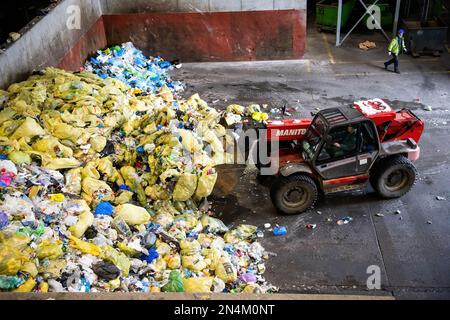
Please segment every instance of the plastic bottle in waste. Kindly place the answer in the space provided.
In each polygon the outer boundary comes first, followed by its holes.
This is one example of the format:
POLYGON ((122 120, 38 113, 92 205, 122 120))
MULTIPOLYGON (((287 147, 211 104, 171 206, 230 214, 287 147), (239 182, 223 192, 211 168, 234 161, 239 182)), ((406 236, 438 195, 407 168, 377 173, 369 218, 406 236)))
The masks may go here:
POLYGON ((130 229, 128 225, 125 221, 122 216, 118 216, 114 218, 112 222, 112 226, 119 232, 127 237, 131 237, 132 235, 131 229, 130 229))

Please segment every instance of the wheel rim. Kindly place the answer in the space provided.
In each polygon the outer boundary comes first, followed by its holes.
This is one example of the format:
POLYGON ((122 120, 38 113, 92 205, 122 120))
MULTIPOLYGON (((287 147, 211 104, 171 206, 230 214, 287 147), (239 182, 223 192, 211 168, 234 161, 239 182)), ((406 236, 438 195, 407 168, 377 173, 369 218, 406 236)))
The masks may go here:
POLYGON ((404 188, 408 185, 409 177, 408 173, 404 170, 401 169, 395 170, 388 174, 386 178, 384 180, 385 188, 392 192, 394 191, 398 191, 404 188))
POLYGON ((285 206, 289 207, 294 208, 302 206, 307 202, 309 193, 307 189, 301 186, 296 185, 298 186, 294 186, 287 188, 283 195, 282 200, 285 206))

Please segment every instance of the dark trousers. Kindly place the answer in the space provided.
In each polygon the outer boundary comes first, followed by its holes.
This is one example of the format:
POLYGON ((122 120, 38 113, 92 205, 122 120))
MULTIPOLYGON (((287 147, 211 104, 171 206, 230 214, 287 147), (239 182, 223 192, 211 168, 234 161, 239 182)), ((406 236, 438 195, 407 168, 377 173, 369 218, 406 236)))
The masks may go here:
POLYGON ((394 54, 391 56, 393 56, 392 59, 391 59, 385 63, 388 66, 392 64, 393 62, 395 70, 399 69, 398 68, 398 56, 394 54))

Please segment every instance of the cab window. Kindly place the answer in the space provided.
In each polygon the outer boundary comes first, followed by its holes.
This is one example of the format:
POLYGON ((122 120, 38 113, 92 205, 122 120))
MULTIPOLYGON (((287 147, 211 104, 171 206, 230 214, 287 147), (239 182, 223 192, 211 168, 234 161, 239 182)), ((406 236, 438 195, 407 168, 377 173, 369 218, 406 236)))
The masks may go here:
POLYGON ((317 159, 318 162, 326 162, 332 160, 336 160, 348 157, 356 154, 358 149, 358 140, 359 124, 352 124, 336 127, 331 129, 325 142, 323 145, 321 150, 317 159))
POLYGON ((362 122, 360 127, 361 129, 361 134, 360 132, 361 139, 361 143, 360 152, 363 153, 372 152, 378 150, 378 140, 376 132, 374 126, 371 122, 365 121, 366 122, 362 122))

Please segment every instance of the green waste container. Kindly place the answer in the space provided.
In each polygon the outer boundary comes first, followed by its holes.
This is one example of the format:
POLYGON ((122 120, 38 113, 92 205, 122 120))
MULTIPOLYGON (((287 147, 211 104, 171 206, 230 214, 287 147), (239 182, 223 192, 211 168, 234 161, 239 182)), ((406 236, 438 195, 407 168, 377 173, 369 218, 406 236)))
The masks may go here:
MULTIPOLYGON (((338 2, 335 0, 322 0, 316 4, 316 24, 319 29, 332 30, 336 30, 337 25, 338 7, 338 2)), ((343 1, 341 20, 341 27, 344 27, 348 21, 356 1, 357 0, 350 0, 346 1, 343 1)))

